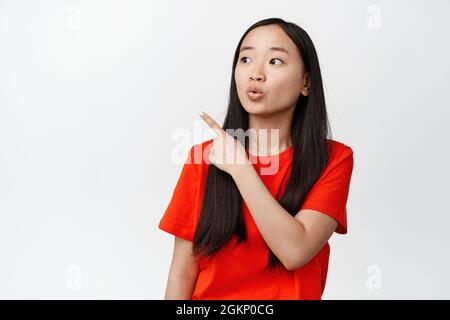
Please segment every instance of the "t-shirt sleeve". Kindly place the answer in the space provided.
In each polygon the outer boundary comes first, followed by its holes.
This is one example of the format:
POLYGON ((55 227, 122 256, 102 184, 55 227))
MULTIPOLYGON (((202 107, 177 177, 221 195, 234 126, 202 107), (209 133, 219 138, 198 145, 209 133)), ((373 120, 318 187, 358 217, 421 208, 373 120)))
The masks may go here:
POLYGON ((307 194, 303 203, 300 209, 310 209, 319 211, 335 219, 338 223, 335 233, 347 234, 347 212, 346 207, 353 168, 353 151, 349 146, 345 146, 340 151, 333 155, 330 161, 311 189, 307 194))
POLYGON ((194 148, 193 146, 189 151, 188 156, 182 168, 181 173, 176 184, 170 201, 159 223, 158 228, 171 234, 185 239, 193 242, 198 215, 200 208, 200 176, 199 171, 201 165, 197 164, 192 161, 192 155, 194 148))

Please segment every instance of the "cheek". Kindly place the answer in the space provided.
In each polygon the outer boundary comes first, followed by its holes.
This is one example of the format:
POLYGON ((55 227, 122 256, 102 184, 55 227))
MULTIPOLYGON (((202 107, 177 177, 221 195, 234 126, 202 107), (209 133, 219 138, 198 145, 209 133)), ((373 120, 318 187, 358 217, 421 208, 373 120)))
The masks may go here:
POLYGON ((245 76, 243 71, 236 68, 234 75, 235 79, 236 86, 239 99, 242 101, 243 97, 242 95, 246 93, 245 92, 247 84, 245 81, 245 76))
POLYGON ((242 87, 244 76, 244 72, 240 68, 236 68, 235 73, 234 71, 235 82, 236 80, 236 85, 238 90, 242 87))
POLYGON ((271 79, 270 92, 270 100, 278 105, 282 105, 282 106, 295 104, 301 92, 300 88, 301 86, 301 78, 298 73, 291 73, 275 76, 271 79))

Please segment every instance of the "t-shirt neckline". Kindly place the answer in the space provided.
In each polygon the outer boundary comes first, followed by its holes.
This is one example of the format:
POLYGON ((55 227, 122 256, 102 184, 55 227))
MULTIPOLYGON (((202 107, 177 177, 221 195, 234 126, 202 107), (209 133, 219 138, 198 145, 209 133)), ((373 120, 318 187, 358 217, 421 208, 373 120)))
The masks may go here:
POLYGON ((282 165, 287 163, 292 159, 293 151, 293 147, 292 145, 289 147, 277 154, 266 156, 261 156, 255 155, 246 150, 247 155, 254 165, 259 166, 264 165, 262 166, 266 166, 271 163, 272 163, 277 160, 276 159, 278 156, 279 165, 282 165))

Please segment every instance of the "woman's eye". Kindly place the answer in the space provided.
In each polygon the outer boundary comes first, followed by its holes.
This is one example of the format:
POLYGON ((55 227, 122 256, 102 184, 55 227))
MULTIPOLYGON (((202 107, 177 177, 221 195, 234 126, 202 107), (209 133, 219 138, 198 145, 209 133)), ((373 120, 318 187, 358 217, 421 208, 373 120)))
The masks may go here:
MULTIPOLYGON (((249 57, 243 57, 239 60, 243 61, 243 59, 247 59, 249 57)), ((245 64, 245 61, 244 62, 245 64)))
MULTIPOLYGON (((269 61, 277 60, 281 62, 279 64, 283 63, 283 61, 278 58, 273 58, 269 61)), ((249 57, 242 57, 240 60, 244 62, 245 63, 246 63, 245 59, 249 59, 249 57)))
POLYGON ((272 60, 271 58, 271 62, 273 60, 277 60, 281 62, 282 64, 283 62, 278 58, 273 58, 272 60))

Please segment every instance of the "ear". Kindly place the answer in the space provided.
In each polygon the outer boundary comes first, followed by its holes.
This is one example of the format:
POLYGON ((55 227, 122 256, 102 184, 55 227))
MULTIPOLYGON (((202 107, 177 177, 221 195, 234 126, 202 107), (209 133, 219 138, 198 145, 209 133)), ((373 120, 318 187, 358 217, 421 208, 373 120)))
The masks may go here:
POLYGON ((305 96, 308 96, 310 92, 310 75, 311 74, 307 73, 305 75, 305 83, 301 91, 301 94, 305 96))

